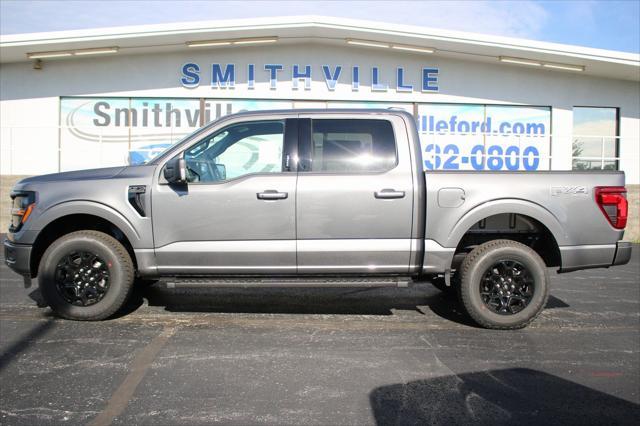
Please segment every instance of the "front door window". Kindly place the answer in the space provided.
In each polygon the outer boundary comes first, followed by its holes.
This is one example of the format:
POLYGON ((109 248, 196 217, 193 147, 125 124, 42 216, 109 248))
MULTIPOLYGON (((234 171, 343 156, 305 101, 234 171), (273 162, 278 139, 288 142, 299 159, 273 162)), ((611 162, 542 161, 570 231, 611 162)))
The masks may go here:
POLYGON ((238 178, 249 174, 266 173, 282 173, 283 167, 284 121, 265 121, 247 122, 229 126, 199 142, 185 152, 185 158, 188 170, 188 181, 197 183, 216 182, 238 178))

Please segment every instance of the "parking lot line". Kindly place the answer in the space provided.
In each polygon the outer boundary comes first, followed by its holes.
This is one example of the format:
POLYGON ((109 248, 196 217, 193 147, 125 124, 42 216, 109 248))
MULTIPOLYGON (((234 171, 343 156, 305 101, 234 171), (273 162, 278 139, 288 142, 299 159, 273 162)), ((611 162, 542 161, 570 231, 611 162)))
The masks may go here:
POLYGON ((130 371, 120 385, 113 394, 104 410, 88 425, 93 426, 105 426, 110 425, 115 418, 124 411, 127 406, 137 387, 144 377, 149 367, 160 351, 174 333, 176 329, 175 327, 166 327, 145 347, 140 352, 135 358, 131 364, 130 371))

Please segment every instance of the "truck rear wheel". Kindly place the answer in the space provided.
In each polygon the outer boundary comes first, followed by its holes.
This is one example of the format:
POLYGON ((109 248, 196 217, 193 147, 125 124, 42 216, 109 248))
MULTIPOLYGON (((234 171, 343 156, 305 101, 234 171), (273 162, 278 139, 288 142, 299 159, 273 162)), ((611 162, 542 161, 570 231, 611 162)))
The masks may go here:
POLYGON ((462 305, 473 320, 483 327, 493 329, 517 329, 524 328, 540 314, 548 299, 549 279, 545 263, 535 251, 523 244, 509 240, 494 240, 478 246, 465 257, 460 269, 460 282, 459 292, 462 305))
POLYGON ((132 260, 124 246, 114 238, 101 232, 87 230, 74 232, 57 239, 47 248, 40 262, 38 277, 39 288, 45 300, 57 315, 68 319, 79 320, 103 320, 115 314, 126 302, 132 290, 134 278, 134 268, 132 260))

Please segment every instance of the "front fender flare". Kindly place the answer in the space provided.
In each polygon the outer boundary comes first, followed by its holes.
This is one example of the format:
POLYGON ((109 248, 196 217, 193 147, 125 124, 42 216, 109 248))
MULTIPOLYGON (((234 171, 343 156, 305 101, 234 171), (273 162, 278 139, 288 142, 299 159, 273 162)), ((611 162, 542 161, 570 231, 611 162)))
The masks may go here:
POLYGON ((32 229, 37 229, 38 233, 55 220, 65 216, 80 214, 84 214, 96 216, 108 221, 120 229, 129 241, 133 248, 141 248, 141 238, 139 233, 126 217, 118 211, 107 205, 92 201, 82 200, 75 200, 60 203, 50 207, 36 217, 36 221, 30 225, 32 229))

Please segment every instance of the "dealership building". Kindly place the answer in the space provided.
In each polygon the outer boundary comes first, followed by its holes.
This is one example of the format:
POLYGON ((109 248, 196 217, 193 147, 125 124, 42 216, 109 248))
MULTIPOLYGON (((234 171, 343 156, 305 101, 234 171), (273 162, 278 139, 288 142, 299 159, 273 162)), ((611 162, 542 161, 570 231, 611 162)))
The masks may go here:
POLYGON ((146 160, 195 129, 223 115, 244 110, 296 108, 399 108, 414 114, 422 144, 425 170, 624 170, 629 184, 640 184, 640 55, 636 54, 526 40, 363 21, 313 16, 170 24, 1 36, 0 45, 0 172, 5 182, 18 176, 118 165, 146 160))

